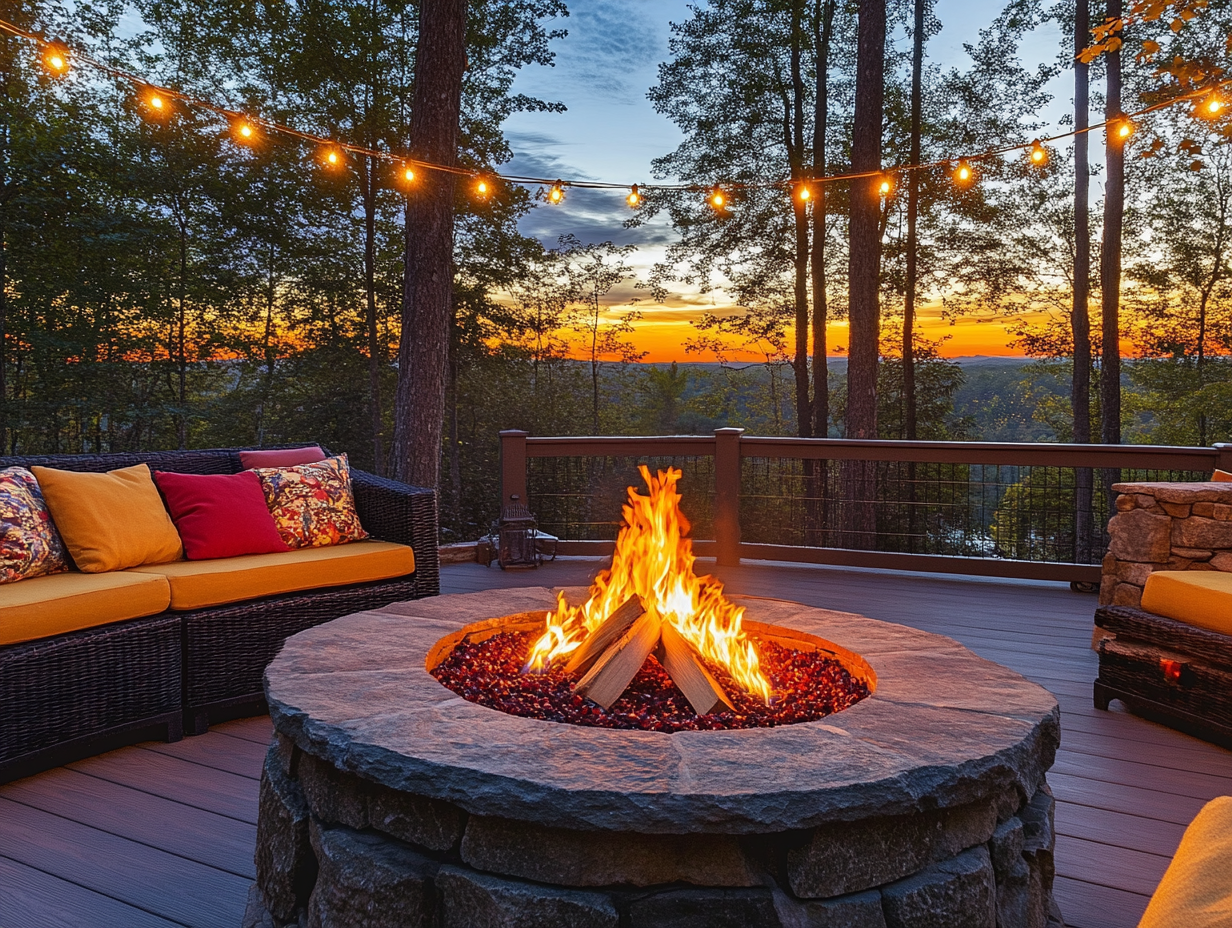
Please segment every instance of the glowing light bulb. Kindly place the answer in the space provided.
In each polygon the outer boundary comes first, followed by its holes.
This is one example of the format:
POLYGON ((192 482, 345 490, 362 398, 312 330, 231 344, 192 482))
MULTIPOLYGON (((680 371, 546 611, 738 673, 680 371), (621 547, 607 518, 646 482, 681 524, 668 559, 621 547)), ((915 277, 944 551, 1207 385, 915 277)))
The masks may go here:
POLYGON ((404 179, 407 183, 414 181, 415 175, 413 169, 407 166, 404 171, 404 179))
POLYGON ((1048 153, 1042 143, 1038 141, 1033 142, 1029 153, 1029 157, 1032 164, 1038 167, 1044 166, 1048 160, 1048 153))
POLYGON ((641 197, 638 186, 639 185, 635 184, 631 188, 630 193, 627 195, 626 200, 629 206, 635 208, 641 203, 641 197))
POLYGON ((809 200, 811 196, 811 191, 807 186, 801 185, 798 189, 797 195, 798 199, 805 202, 809 200))
POLYGON ((965 160, 960 162, 953 176, 955 181, 960 185, 965 185, 971 182, 974 176, 974 172, 970 165, 965 160))
POLYGON ((238 134, 245 140, 249 140, 253 138, 255 134, 255 130, 251 123, 244 121, 239 124, 237 130, 238 134))
POLYGON ((551 203, 558 204, 562 202, 565 196, 563 186, 561 182, 557 181, 550 189, 548 193, 548 198, 551 203))
POLYGON ((66 74, 70 67, 69 56, 63 48, 55 46, 50 46, 45 51, 43 60, 46 67, 53 73, 59 75, 66 74))
POLYGON ((490 186, 486 180, 480 179, 476 182, 475 192, 481 197, 486 197, 490 192, 490 186))
POLYGON ((149 105, 153 110, 161 112, 164 108, 165 104, 163 98, 157 94, 153 94, 149 99, 149 105))
POLYGON ((1205 102, 1204 109, 1207 116, 1216 116, 1224 109, 1225 103, 1218 97, 1212 96, 1205 102))
POLYGON ((883 177, 880 181, 878 188, 879 196, 884 197, 889 196, 893 189, 893 185, 890 179, 883 177))
POLYGON ((722 191, 718 189, 714 189, 710 195, 709 201, 713 208, 720 210, 724 208, 726 204, 726 198, 722 191))
POLYGON ((1132 135, 1135 130, 1135 124, 1128 118, 1123 116, 1115 125, 1115 135, 1120 141, 1125 141, 1132 135))
POLYGON ((339 150, 335 148, 329 148, 324 155, 323 160, 327 167, 338 167, 342 162, 342 156, 339 150))

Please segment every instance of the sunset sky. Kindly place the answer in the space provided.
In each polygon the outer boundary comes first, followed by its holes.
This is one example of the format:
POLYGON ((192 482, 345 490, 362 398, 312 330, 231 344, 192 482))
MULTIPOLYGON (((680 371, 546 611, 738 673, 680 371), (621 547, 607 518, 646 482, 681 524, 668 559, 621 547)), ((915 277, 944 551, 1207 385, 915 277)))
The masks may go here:
MULTIPOLYGON (((656 66, 668 56, 669 23, 683 21, 690 16, 686 0, 582 0, 570 4, 571 15, 560 23, 570 36, 553 44, 557 55, 554 68, 529 68, 520 74, 513 90, 563 102, 569 108, 564 114, 517 114, 506 125, 515 156, 506 171, 534 176, 610 181, 625 184, 651 181, 650 160, 674 149, 682 137, 674 125, 652 109, 645 92, 657 81, 656 66)), ((643 273, 660 259, 674 232, 663 218, 635 230, 621 228, 628 211, 620 192, 572 190, 561 207, 542 206, 523 221, 522 230, 553 246, 561 234, 573 233, 584 241, 611 241, 639 246, 632 263, 643 273)), ((732 305, 727 294, 677 290, 661 305, 629 286, 611 293, 612 313, 624 312, 634 297, 644 317, 635 339, 649 361, 700 360, 684 354, 682 344, 693 332, 689 322, 701 313, 732 305)), ((1002 5, 984 0, 938 0, 935 11, 944 28, 928 45, 929 57, 942 64, 963 65, 967 59, 963 44, 977 40, 979 30, 989 25, 1002 5)), ((1014 355, 1005 327, 996 321, 942 321, 939 303, 921 308, 921 329, 927 338, 949 337, 943 350, 949 356, 1014 355)), ((1063 40, 1052 25, 1029 36, 1021 55, 1028 65, 1054 60, 1063 40)), ((1063 73, 1051 89, 1054 99, 1043 117, 1056 127, 1069 104, 1072 73, 1063 73)), ((846 345, 846 326, 834 326, 829 333, 829 345, 846 345)), ((1097 177, 1091 197, 1100 196, 1097 177)))

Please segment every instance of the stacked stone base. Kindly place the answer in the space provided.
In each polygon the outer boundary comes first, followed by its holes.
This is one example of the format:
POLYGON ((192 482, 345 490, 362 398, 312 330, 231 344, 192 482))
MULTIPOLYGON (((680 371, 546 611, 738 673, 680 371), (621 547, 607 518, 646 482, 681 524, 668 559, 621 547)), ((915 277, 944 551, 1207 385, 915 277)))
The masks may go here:
POLYGON ((1139 607, 1147 578, 1156 570, 1207 570, 1232 571, 1232 483, 1121 483, 1112 488, 1117 492, 1116 514, 1109 522, 1109 551, 1103 560, 1100 605, 1139 607))
POLYGON ((1062 924, 1051 896, 1053 877, 1053 798, 1045 782, 1030 798, 1013 791, 957 808, 867 819, 769 835, 662 835, 568 830, 468 813, 449 803, 401 792, 338 770, 276 734, 262 774, 256 878, 244 923, 246 927, 375 928, 784 928, 1048 928, 1062 924))

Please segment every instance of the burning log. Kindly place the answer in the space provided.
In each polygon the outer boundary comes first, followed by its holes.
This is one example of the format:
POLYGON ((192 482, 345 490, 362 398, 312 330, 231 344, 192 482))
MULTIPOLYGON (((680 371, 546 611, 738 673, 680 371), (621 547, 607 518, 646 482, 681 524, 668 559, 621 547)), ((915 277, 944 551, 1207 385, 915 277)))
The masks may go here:
POLYGON ((594 632, 590 634, 574 652, 564 670, 570 674, 584 674, 591 666, 645 611, 638 596, 632 595, 608 617, 594 632))
POLYGON ((698 715, 707 715, 722 708, 734 711, 734 707, 721 686, 704 665, 699 654, 692 644, 679 633, 671 623, 661 623, 659 655, 660 662, 698 715))
POLYGON ((660 639, 661 627, 659 619, 653 613, 643 613, 624 633, 616 642, 606 649, 576 686, 574 691, 607 709, 617 701, 640 670, 647 657, 653 651, 660 639))

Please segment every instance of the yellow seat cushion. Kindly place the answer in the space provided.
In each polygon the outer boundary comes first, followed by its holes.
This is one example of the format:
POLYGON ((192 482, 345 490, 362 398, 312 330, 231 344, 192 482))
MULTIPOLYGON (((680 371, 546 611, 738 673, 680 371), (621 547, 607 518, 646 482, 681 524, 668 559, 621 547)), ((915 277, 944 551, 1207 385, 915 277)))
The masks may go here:
POLYGON ((1232 573, 1216 571, 1157 571, 1148 576, 1141 602, 1142 609, 1200 627, 1232 636, 1232 573))
POLYGON ((1214 798, 1204 806, 1184 833, 1178 850, 1151 899, 1138 928, 1226 928, 1232 924, 1232 796, 1214 798))
POLYGON ((141 464, 105 473, 74 472, 38 466, 31 467, 55 524, 78 569, 87 573, 99 573, 176 560, 183 556, 180 538, 154 483, 148 465, 141 464))
POLYGON ((0 645, 8 645, 163 612, 169 607, 170 595, 168 583, 161 577, 128 573, 89 574, 73 571, 0 585, 0 645))
POLYGON ((164 576, 170 585, 172 610, 189 610, 298 591, 382 580, 406 575, 414 572, 414 555, 411 547, 385 542, 363 541, 343 545, 297 549, 292 551, 207 560, 178 562, 134 568, 130 573, 164 576))

